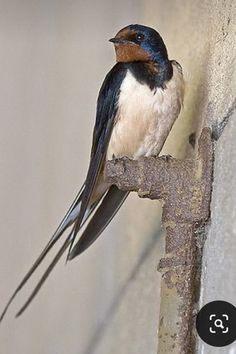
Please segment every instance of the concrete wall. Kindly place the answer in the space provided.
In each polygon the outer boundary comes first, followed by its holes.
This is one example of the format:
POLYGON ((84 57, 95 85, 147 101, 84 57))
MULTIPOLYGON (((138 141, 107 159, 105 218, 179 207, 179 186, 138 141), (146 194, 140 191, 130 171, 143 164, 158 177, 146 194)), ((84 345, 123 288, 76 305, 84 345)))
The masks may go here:
MULTIPOLYGON (((1 45, 0 66, 1 70, 0 91, 0 192, 1 238, 0 259, 0 309, 4 305, 9 295, 49 238, 82 183, 87 168, 97 93, 105 74, 114 63, 113 47, 106 41, 127 23, 142 23, 155 27, 162 35, 169 50, 170 57, 179 61, 183 67, 187 85, 184 109, 169 138, 164 151, 179 157, 192 153, 187 142, 189 133, 200 130, 205 125, 213 126, 216 133, 227 123, 224 131, 216 143, 215 173, 212 204, 212 218, 204 254, 201 303, 220 298, 235 303, 235 203, 234 179, 235 169, 235 113, 235 31, 236 13, 234 1, 193 0, 103 1, 38 1, 0 1, 0 41, 1 45)), ((6 354, 20 353, 61 354, 156 353, 156 335, 159 306, 159 276, 155 268, 163 252, 163 235, 160 224, 160 208, 157 202, 139 200, 136 196, 131 196, 102 237, 79 259, 65 267, 63 261, 59 264, 33 304, 21 318, 15 321, 13 315, 22 303, 39 275, 30 284, 15 303, 0 329, 0 352, 6 354)), ((199 353, 216 353, 216 349, 199 343, 199 353)), ((220 348, 219 353, 236 353, 235 344, 225 349, 220 348)))
MULTIPOLYGON (((146 18, 150 20, 164 33, 170 49, 171 56, 176 56, 183 66, 187 83, 187 90, 185 100, 185 107, 182 117, 184 124, 179 120, 175 128, 172 145, 177 145, 178 151, 183 152, 183 139, 187 139, 186 134, 189 128, 199 133, 203 126, 211 126, 215 135, 218 139, 215 143, 215 161, 213 191, 211 207, 212 214, 206 237, 207 237, 203 256, 201 297, 200 306, 214 300, 224 300, 236 305, 236 260, 235 256, 236 246, 236 228, 235 224, 236 210, 236 147, 235 143, 236 123, 236 14, 235 1, 228 0, 224 1, 216 1, 207 0, 203 1, 154 1, 147 9, 146 18)), ((224 348, 216 348, 208 345, 199 340, 197 352, 206 354, 217 353, 236 353, 236 342, 224 348)))

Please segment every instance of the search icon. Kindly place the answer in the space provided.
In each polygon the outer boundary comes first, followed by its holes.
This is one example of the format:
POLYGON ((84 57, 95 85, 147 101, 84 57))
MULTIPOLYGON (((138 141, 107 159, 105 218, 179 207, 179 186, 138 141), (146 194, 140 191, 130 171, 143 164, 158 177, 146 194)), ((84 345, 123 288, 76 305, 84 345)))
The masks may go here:
POLYGON ((214 322, 215 327, 224 329, 223 323, 221 319, 216 319, 214 322))
POLYGON ((236 340, 236 330, 235 332, 236 324, 236 307, 233 305, 225 301, 217 300, 208 303, 201 308, 197 315, 196 322, 196 328, 199 335, 202 340, 208 344, 215 347, 223 347, 228 345, 232 343, 236 340))

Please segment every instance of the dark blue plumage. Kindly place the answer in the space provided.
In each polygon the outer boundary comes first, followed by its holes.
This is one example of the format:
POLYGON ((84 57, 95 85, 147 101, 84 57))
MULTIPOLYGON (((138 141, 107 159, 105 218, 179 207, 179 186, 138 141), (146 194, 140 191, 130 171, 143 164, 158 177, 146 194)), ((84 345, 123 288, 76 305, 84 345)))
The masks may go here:
POLYGON ((117 63, 109 72, 106 76, 104 81, 99 92, 97 103, 96 117, 93 135, 92 147, 91 152, 91 157, 93 156, 100 138, 103 134, 101 133, 106 131, 106 126, 108 121, 112 121, 117 111, 117 105, 119 94, 121 84, 127 72, 127 68, 121 63, 117 63))

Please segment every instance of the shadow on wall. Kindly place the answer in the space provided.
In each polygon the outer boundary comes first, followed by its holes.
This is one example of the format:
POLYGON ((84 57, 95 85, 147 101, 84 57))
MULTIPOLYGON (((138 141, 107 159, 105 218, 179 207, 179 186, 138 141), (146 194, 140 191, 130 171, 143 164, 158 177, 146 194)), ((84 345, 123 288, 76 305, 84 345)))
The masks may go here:
MULTIPOLYGON (((192 67, 192 73, 190 77, 189 82, 187 77, 186 84, 186 96, 188 97, 188 101, 186 107, 189 109, 184 110, 184 114, 189 122, 189 126, 191 127, 192 131, 195 135, 195 141, 197 142, 205 123, 206 119, 203 114, 205 111, 205 106, 208 101, 208 86, 207 86, 209 74, 209 54, 210 50, 209 45, 207 45, 203 54, 201 63, 195 61, 195 67, 192 67), (187 95, 188 90, 191 85, 191 94, 187 95)), ((189 149, 189 145, 187 143, 185 146, 185 154, 188 155, 193 151, 189 149)))
POLYGON ((109 308, 104 315, 103 319, 101 321, 97 326, 94 332, 91 336, 91 339, 82 354, 95 354, 97 348, 99 344, 106 332, 107 328, 111 323, 111 322, 115 316, 117 311, 125 296, 132 283, 138 274, 142 266, 143 266, 158 242, 163 230, 160 228, 154 232, 150 238, 149 242, 148 242, 146 247, 141 254, 136 264, 121 287, 114 299, 109 308))

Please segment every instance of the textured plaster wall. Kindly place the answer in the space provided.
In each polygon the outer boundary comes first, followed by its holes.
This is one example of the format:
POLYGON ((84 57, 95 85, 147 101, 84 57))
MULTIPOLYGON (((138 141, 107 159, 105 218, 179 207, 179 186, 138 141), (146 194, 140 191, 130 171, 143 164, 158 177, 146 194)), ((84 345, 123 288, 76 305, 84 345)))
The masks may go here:
MULTIPOLYGON (((205 245, 203 263, 202 278, 201 305, 214 300, 224 300, 236 305, 236 261, 235 257, 236 251, 236 187, 235 189, 236 157, 235 139, 236 133, 236 114, 234 113, 231 118, 219 140, 215 152, 215 171, 211 209, 212 209, 212 217, 207 236, 207 240, 205 245)), ((201 342, 199 345, 199 353, 203 353, 232 354, 236 353, 236 342, 224 348, 217 348, 211 347, 201 342)))

